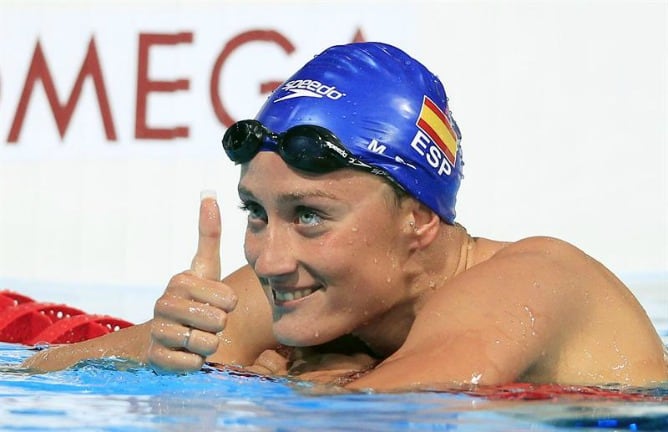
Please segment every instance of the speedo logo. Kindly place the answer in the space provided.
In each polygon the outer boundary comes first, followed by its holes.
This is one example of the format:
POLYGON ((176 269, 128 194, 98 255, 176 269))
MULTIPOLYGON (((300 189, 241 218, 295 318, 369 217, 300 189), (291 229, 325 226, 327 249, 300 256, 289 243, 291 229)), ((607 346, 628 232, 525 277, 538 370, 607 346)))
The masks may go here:
POLYGON ((273 101, 275 102, 301 97, 321 98, 326 97, 332 100, 337 100, 345 96, 347 94, 341 92, 334 86, 329 86, 318 81, 305 79, 306 80, 294 80, 286 83, 282 86, 281 90, 289 92, 288 94, 273 101))

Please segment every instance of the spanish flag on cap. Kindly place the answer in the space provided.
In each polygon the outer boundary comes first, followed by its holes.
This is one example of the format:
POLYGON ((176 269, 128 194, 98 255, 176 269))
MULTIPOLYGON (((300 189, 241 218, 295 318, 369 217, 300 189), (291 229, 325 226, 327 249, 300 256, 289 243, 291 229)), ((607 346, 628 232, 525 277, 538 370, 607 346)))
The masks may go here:
POLYGON ((443 153, 452 166, 455 165, 457 150, 457 140, 456 135, 445 113, 428 97, 424 96, 420 115, 416 124, 421 130, 427 134, 443 153))

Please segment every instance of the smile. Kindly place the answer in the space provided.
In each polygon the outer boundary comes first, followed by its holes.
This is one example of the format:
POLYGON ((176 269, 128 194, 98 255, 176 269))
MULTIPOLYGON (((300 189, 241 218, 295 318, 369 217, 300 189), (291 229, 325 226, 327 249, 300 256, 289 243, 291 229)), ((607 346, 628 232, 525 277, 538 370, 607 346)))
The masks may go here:
POLYGON ((273 289, 272 290, 275 302, 284 302, 296 300, 303 298, 311 294, 319 289, 321 287, 314 287, 305 289, 288 291, 280 292, 273 289))

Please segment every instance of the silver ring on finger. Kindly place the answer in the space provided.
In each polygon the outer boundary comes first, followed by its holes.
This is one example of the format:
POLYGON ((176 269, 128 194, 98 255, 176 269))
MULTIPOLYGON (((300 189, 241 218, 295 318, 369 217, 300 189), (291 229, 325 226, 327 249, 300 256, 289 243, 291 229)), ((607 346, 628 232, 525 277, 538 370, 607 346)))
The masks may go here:
POLYGON ((188 346, 192 333, 192 328, 188 327, 186 333, 184 334, 184 338, 182 344, 183 348, 188 348, 188 346))

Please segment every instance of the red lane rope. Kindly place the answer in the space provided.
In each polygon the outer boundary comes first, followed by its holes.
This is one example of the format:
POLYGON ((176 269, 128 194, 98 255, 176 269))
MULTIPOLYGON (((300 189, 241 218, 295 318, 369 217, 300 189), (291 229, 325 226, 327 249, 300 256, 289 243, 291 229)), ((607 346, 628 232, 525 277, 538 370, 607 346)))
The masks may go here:
POLYGON ((483 388, 464 392, 470 395, 495 400, 556 400, 560 399, 577 400, 606 400, 654 402, 668 402, 668 393, 657 391, 655 395, 651 389, 637 388, 613 388, 590 386, 522 383, 520 382, 483 388))
POLYGON ((31 298, 9 290, 1 290, 0 295, 0 342, 19 343, 29 345, 40 343, 59 344, 79 342, 101 336, 133 325, 131 322, 103 315, 96 315, 88 314, 81 310, 63 304, 36 302, 31 298))

